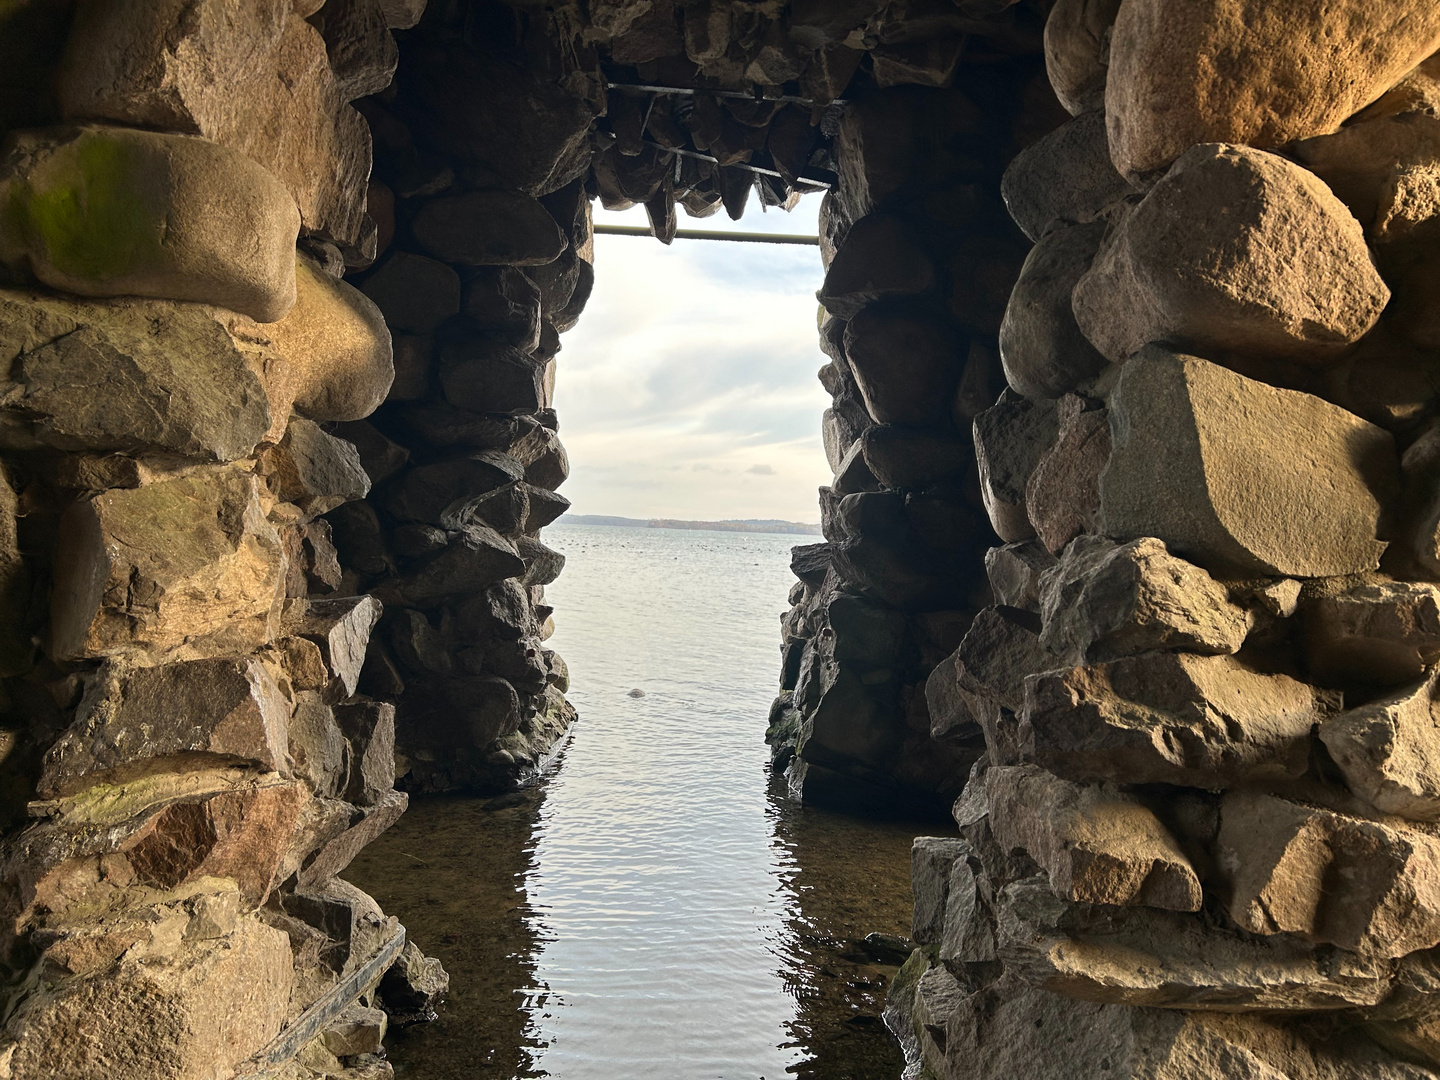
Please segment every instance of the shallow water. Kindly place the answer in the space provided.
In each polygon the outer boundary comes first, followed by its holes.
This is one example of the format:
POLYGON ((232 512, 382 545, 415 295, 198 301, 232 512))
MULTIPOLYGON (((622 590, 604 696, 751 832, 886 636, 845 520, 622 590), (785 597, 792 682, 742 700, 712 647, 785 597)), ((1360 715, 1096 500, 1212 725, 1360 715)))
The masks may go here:
POLYGON ((888 1080, 900 1074, 902 1058, 878 1019, 894 965, 878 962, 856 944, 869 932, 906 935, 910 918, 909 849, 912 837, 944 825, 856 820, 792 804, 769 774, 762 736, 778 668, 778 622, 791 581, 787 552, 804 537, 554 525, 545 538, 569 559, 564 576, 548 590, 560 626, 551 643, 568 661, 579 721, 551 777, 519 798, 418 800, 399 824, 364 852, 347 875, 404 922, 423 949, 441 958, 452 975, 452 999, 437 1022, 401 1033, 391 1043, 397 1075, 423 1080, 509 1080, 516 1077, 756 1080, 796 1076, 825 1080, 888 1080))

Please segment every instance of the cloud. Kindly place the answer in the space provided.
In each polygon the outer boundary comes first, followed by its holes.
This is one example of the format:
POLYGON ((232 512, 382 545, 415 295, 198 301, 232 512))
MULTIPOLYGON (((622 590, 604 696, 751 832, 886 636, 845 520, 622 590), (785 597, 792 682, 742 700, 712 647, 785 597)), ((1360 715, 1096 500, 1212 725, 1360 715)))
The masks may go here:
MULTIPOLYGON (((814 294, 824 275, 815 248, 679 240, 668 249, 647 238, 601 236, 596 239, 597 282, 590 302, 577 328, 565 336, 557 364, 556 403, 573 473, 564 491, 579 512, 647 516, 714 518, 772 517, 818 520, 815 488, 830 481, 820 437, 820 415, 830 402, 815 376, 825 360, 816 343, 814 294), (772 477, 763 485, 749 481, 752 476, 772 477)), ((818 200, 806 199, 792 216, 752 214, 736 226, 710 219, 692 224, 707 229, 730 227, 813 233, 818 200)))

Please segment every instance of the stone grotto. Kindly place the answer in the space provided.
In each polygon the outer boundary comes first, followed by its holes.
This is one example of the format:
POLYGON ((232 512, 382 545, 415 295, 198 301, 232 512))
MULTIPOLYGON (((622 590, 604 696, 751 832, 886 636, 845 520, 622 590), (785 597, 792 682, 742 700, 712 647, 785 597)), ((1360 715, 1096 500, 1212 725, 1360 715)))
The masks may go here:
POLYGON ((424 1022, 447 992, 448 976, 370 897, 336 876, 421 793, 501 793, 534 780, 574 719, 545 591, 564 563, 540 536, 565 510, 568 463, 552 401, 563 333, 577 323, 595 278, 591 207, 643 206, 659 241, 673 241, 679 220, 821 197, 823 437, 834 481, 819 491, 824 542, 797 547, 768 740, 796 798, 844 808, 952 806, 956 832, 915 841, 913 942, 886 1011, 914 1079, 1423 1080, 1440 1069, 1440 4, 1414 0, 0 0, 0 1080, 382 1080, 386 1026, 424 1022))

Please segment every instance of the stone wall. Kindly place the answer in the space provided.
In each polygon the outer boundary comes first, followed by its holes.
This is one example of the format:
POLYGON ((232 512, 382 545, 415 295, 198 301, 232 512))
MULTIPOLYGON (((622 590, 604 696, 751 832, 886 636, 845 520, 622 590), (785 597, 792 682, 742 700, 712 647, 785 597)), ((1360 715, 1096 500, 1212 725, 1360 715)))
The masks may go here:
MULTIPOLYGON (((357 852, 401 815, 408 795, 396 789, 396 697, 371 674, 366 647, 387 603, 392 621, 436 594, 482 597, 488 580, 521 579, 542 556, 521 556, 535 533, 527 519, 502 536, 459 520, 432 547, 482 550, 492 562, 457 586, 415 552, 380 564, 351 553, 356 506, 398 472, 407 453, 362 421, 392 393, 393 341, 381 307, 343 278, 372 264, 381 245, 369 123, 349 102, 388 87, 398 59, 392 31, 414 25, 424 3, 160 2, 21 0, 0 7, 0 520, 0 961, 5 971, 0 1076, 15 1078, 385 1077, 385 1026, 426 1019, 447 977, 367 895, 337 877, 357 852)), ((543 685, 472 741, 498 762, 496 741, 526 724, 555 736, 569 712, 543 685)), ((519 491, 519 466, 498 454, 494 466, 519 491)), ((512 606, 534 619, 528 579, 512 606)))
MULTIPOLYGON (((983 740, 953 811, 960 837, 917 839, 913 855, 916 951, 891 990, 889 1015, 918 1077, 1412 1077, 1440 1068, 1440 1001, 1433 975, 1440 938, 1434 668, 1440 653, 1440 565, 1436 553, 1437 347, 1433 306, 1440 222, 1440 10, 1429 4, 1276 4, 1247 0, 1058 0, 1044 32, 1048 77, 1072 118, 1019 152, 998 185, 1013 218, 1032 243, 997 330, 1006 388, 972 418, 979 493, 1000 542, 983 556, 992 597, 924 684, 932 735, 965 746, 983 740)), ((872 595, 879 590, 849 566, 858 495, 845 494, 830 549, 831 576, 872 595)), ((851 315, 844 351, 872 421, 883 421, 853 326, 861 313, 851 315)), ((905 488, 872 464, 874 426, 856 443, 881 491, 905 488)), ((800 756, 821 733, 822 710, 801 722, 800 756)), ((853 484, 854 451, 838 464, 836 492, 853 484)), ((910 258, 880 284, 909 289, 910 258)), ((834 654, 856 634, 837 628, 830 604, 834 654)), ((831 263, 832 281, 861 223, 831 263)))
POLYGON ((918 1077, 1426 1077, 1440 1062, 1434 964, 1440 942, 1440 800, 1431 698, 1440 637, 1436 282, 1440 211, 1440 15, 1430 4, 1240 0, 509 0, 15 0, 0 18, 0 843, 1 1077, 384 1077, 383 1026, 424 1019, 446 982, 397 924, 336 874, 421 791, 497 791, 535 776, 573 718, 543 590, 562 567, 539 533, 565 509, 566 459, 551 401, 562 333, 576 323, 594 280, 589 206, 644 205, 662 242, 687 215, 783 206, 823 188, 825 447, 836 479, 820 493, 825 543, 798 548, 770 741, 798 796, 848 807, 953 804, 959 835, 916 842, 914 956, 892 989, 890 1017, 918 1077))

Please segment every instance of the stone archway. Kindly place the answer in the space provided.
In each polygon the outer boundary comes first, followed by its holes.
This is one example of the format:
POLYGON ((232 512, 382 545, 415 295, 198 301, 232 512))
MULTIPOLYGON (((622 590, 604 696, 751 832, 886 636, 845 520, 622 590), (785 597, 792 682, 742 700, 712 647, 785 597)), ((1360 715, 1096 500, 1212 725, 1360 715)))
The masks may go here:
POLYGON ((576 323, 594 278, 589 205, 643 203, 663 240, 678 220, 823 182, 825 438, 836 481, 820 493, 826 542, 799 548, 770 739, 801 797, 850 804, 953 798, 959 835, 916 843, 916 952, 892 992, 892 1021, 914 1064, 936 1076, 1114 1075, 1427 1076, 1438 1061, 1429 955, 1440 942, 1430 673, 1440 652, 1433 434, 1440 18, 1429 4, 989 0, 468 2, 408 0, 21 0, 0 10, 0 347, 8 367, 0 412, 0 767, 5 778, 1 951, 12 979, 0 1075, 170 1077, 373 1075, 385 1015, 423 1014, 445 981, 394 919, 335 874, 404 810, 408 792, 493 789, 524 780, 569 724, 564 661, 549 650, 544 588, 562 568, 539 534, 563 511, 567 459, 551 404, 560 334, 576 323))

